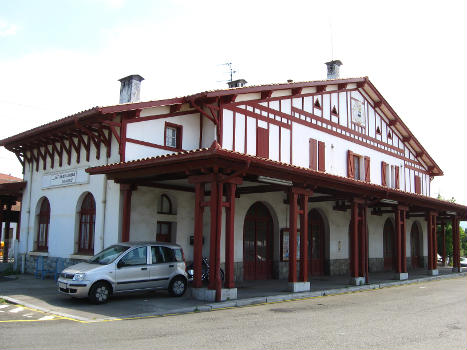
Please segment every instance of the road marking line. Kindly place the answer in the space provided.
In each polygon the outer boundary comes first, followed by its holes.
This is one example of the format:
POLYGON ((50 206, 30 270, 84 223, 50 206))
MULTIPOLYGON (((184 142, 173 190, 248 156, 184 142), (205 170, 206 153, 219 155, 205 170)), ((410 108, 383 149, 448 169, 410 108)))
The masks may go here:
POLYGON ((9 311, 11 313, 17 313, 24 310, 24 308, 22 307, 18 307, 9 311))
POLYGON ((0 309, 6 308, 10 305, 0 305, 0 309))
POLYGON ((24 314, 23 317, 31 317, 34 315, 31 313, 29 314, 24 314))
POLYGON ((55 318, 55 316, 47 315, 49 316, 44 316, 44 317, 37 319, 40 321, 46 320, 50 320, 55 318))

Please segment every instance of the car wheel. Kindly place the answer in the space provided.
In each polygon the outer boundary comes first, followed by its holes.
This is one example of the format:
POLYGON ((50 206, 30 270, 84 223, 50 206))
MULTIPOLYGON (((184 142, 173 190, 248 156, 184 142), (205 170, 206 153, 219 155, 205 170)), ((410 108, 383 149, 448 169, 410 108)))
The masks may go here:
POLYGON ((96 282, 91 288, 89 294, 89 298, 92 303, 97 304, 102 304, 108 302, 109 299, 111 294, 111 289, 108 283, 104 282, 96 282))
POLYGON ((182 277, 178 276, 178 277, 173 278, 169 285, 169 286, 168 290, 170 295, 176 297, 181 297, 185 292, 187 287, 187 283, 185 279, 182 277))

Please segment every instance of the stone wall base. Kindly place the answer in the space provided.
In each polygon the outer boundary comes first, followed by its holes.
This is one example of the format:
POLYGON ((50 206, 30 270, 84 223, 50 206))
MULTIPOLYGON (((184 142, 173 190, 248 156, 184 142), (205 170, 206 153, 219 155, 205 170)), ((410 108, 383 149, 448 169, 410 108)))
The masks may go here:
POLYGON ((365 277, 351 277, 349 284, 352 285, 358 286, 366 284, 365 283, 365 277))
POLYGON ((408 273, 395 273, 393 279, 398 280, 407 280, 408 278, 408 273))
MULTIPOLYGON (((203 301, 216 302, 216 290, 212 290, 204 287, 202 288, 191 288, 192 297, 197 300, 203 301)), ((236 300, 237 298, 237 288, 225 289, 227 288, 221 288, 221 300, 219 301, 236 300)))
POLYGON ((310 282, 289 282, 288 285, 288 290, 295 293, 302 292, 310 291, 310 282))

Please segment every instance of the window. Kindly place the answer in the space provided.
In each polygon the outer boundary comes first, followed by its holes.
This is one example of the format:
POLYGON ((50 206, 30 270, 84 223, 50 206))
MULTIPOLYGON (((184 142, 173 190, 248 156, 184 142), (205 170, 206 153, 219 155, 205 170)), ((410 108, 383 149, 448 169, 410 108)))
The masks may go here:
POLYGON ((160 200, 159 213, 164 214, 173 214, 172 208, 172 204, 170 199, 167 195, 163 194, 160 196, 160 200))
POLYGON ((399 189, 400 185, 399 172, 399 167, 397 166, 387 164, 389 163, 382 162, 381 171, 381 182, 382 186, 387 186, 387 187, 399 189))
POLYGON ((365 156, 363 157, 359 155, 354 154, 353 152, 349 150, 347 158, 347 176, 354 179, 363 181, 370 182, 370 157, 365 156))
POLYGON ((314 170, 325 171, 325 143, 320 141, 315 140, 310 138, 309 141, 309 154, 310 152, 309 161, 309 165, 310 169, 314 170))
POLYGON ((160 242, 171 242, 171 240, 172 222, 158 221, 157 223, 157 227, 156 240, 160 242))
POLYGON ((119 267, 125 266, 129 266, 146 265, 147 263, 147 248, 145 245, 144 247, 140 247, 132 250, 125 255, 119 262, 119 267))
POLYGON ((78 253, 87 254, 94 254, 94 243, 95 221, 96 210, 95 205, 95 201, 92 194, 88 193, 83 200, 81 205, 81 209, 79 215, 80 219, 79 226, 78 253))
POLYGON ((183 257, 180 250, 179 249, 175 249, 175 250, 168 247, 162 246, 152 246, 151 248, 152 260, 152 264, 162 263, 166 263, 179 261, 183 261, 183 257))
POLYGON ((48 235, 50 219, 50 205, 48 199, 44 198, 42 201, 40 209, 38 221, 37 242, 37 251, 48 251, 48 235))
POLYGON ((361 178, 360 173, 360 157, 355 155, 353 155, 354 174, 354 179, 360 180, 359 179, 361 178))
POLYGON ((182 149, 182 126, 180 125, 170 123, 166 122, 165 125, 165 146, 168 147, 178 149, 182 149))

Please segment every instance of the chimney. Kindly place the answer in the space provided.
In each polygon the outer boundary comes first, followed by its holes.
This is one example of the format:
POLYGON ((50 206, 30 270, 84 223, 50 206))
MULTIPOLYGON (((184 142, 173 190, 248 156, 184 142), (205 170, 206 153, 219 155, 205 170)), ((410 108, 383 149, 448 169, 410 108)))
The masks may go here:
POLYGON ((120 104, 125 103, 139 102, 140 98, 140 89, 141 81, 145 79, 139 75, 130 75, 118 80, 121 82, 120 95, 120 104))
POLYGON ((343 63, 339 60, 333 60, 325 63, 327 66, 327 79, 339 79, 339 68, 342 64, 343 63))
POLYGON ((244 87, 247 83, 247 81, 243 79, 240 79, 236 80, 227 82, 229 88, 233 88, 244 87))

